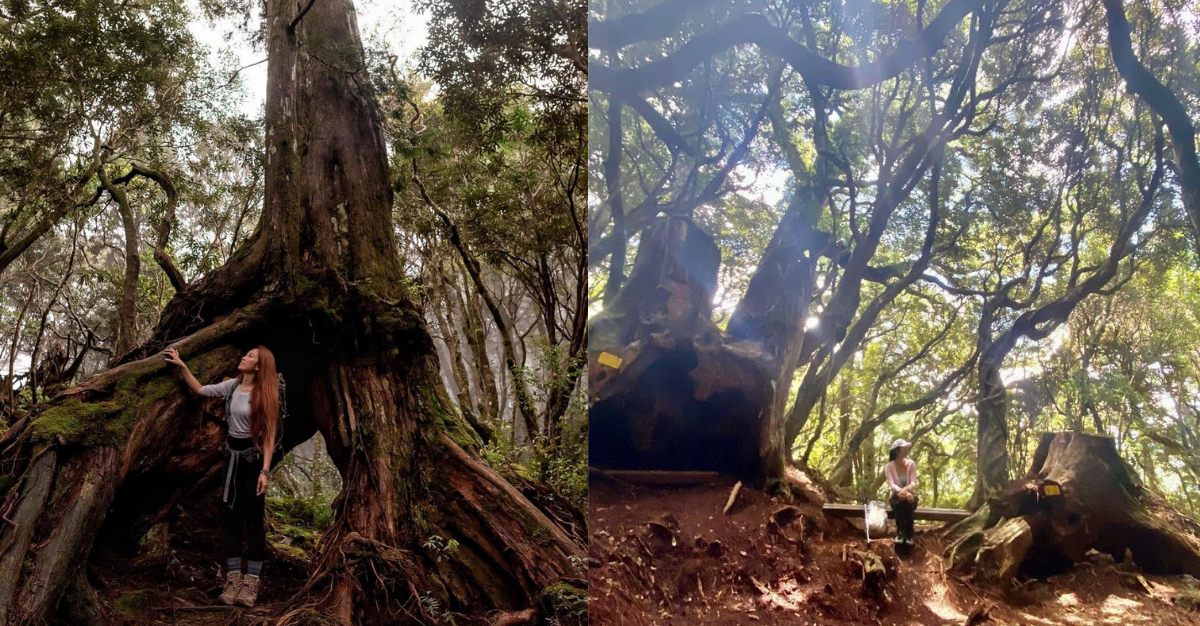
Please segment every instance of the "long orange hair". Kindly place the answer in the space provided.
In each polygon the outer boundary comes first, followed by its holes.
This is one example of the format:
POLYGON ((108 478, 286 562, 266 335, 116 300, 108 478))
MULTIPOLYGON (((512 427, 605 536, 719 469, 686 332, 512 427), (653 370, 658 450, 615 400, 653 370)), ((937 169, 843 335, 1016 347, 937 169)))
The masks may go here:
MULTIPOLYGON (((278 430, 279 408, 279 391, 276 364, 273 353, 263 345, 257 345, 258 355, 258 369, 255 379, 255 385, 251 394, 250 405, 251 436, 254 446, 261 451, 265 449, 264 444, 269 439, 273 448, 278 430)), ((237 379, 241 383, 244 375, 239 372, 237 379)))

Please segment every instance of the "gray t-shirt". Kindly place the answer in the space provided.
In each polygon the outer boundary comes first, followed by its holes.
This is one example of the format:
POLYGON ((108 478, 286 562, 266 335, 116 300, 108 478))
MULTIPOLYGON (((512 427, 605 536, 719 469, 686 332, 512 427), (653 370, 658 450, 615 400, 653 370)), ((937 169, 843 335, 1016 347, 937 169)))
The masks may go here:
POLYGON ((250 393, 241 391, 237 378, 231 378, 220 383, 201 386, 201 394, 208 397, 219 397, 224 398, 232 387, 233 391, 230 413, 227 417, 229 428, 229 437, 246 438, 251 437, 250 422, 250 393))

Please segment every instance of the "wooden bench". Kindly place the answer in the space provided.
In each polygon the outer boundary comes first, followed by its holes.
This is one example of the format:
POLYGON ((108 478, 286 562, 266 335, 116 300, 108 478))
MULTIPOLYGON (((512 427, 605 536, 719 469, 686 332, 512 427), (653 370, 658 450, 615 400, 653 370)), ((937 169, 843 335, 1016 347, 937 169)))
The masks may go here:
POLYGON ((613 479, 619 482, 633 484, 672 487, 699 485, 714 482, 722 478, 719 473, 712 471, 678 471, 656 470, 608 470, 588 466, 589 478, 604 478, 613 479))
MULTIPOLYGON (((914 512, 914 519, 920 519, 938 521, 949 521, 953 522, 965 519, 971 515, 970 511, 959 509, 933 508, 917 508, 914 512)), ((823 511, 827 516, 845 518, 857 517, 861 518, 865 514, 863 505, 847 504, 824 504, 823 511)), ((888 517, 893 517, 891 509, 887 506, 888 517)))

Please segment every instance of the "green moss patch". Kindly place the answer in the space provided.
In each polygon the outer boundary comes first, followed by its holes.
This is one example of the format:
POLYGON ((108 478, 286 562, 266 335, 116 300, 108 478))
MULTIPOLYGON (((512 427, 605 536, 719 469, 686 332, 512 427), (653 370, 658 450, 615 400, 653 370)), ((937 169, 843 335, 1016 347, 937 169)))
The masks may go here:
POLYGON ((268 535, 271 546, 285 557, 296 562, 306 562, 317 549, 321 534, 332 522, 332 507, 327 503, 288 496, 266 498, 266 508, 271 530, 268 535))
POLYGON ((326 529, 332 522, 332 509, 329 504, 287 496, 267 497, 266 502, 266 508, 269 515, 284 526, 309 527, 319 531, 326 529))
POLYGON ((290 525, 283 525, 276 531, 280 537, 290 540, 289 547, 294 547, 303 552, 308 552, 316 549, 320 533, 309 528, 290 525))
POLYGON ((451 410, 445 410, 442 415, 442 424, 450 438, 458 445, 466 450, 476 450, 482 445, 482 441, 474 430, 466 422, 463 418, 451 410))
POLYGON ((538 599, 539 608, 548 623, 555 623, 565 626, 585 626, 588 622, 588 601, 586 587, 579 586, 565 581, 560 581, 544 589, 538 599))
POLYGON ((323 282, 310 276, 300 275, 297 280, 294 304, 301 309, 317 313, 335 323, 341 319, 340 308, 332 303, 329 290, 323 282))
POLYGON ((177 381, 166 374, 155 377, 139 388, 135 376, 131 376, 118 382, 109 400, 92 402, 70 399, 59 405, 48 408, 30 424, 28 432, 29 440, 34 443, 77 445, 91 447, 103 445, 120 446, 126 442, 136 421, 137 412, 140 407, 154 404, 177 390, 177 381))
POLYGON ((310 559, 308 551, 294 545, 288 545, 283 543, 272 541, 270 544, 271 549, 283 558, 301 564, 306 564, 310 559))
POLYGON ((440 385, 422 385, 420 415, 429 416, 433 426, 440 426, 454 442, 467 451, 476 452, 482 447, 482 440, 451 403, 439 393, 440 385))
POLYGON ((77 400, 69 400, 61 405, 48 409, 37 419, 30 424, 29 436, 32 441, 48 443, 55 442, 60 437, 64 443, 91 446, 118 443, 129 434, 129 420, 119 419, 128 408, 125 402, 116 400, 105 402, 84 402, 77 400))
POLYGON ((119 596, 113 603, 113 608, 117 613, 130 618, 136 618, 144 616, 151 608, 153 601, 153 590, 140 589, 138 590, 132 590, 119 596))
POLYGON ((238 261, 247 257, 251 251, 254 240, 253 238, 249 238, 233 252, 229 260, 232 261, 238 261))
POLYGON ((1200 612, 1200 589, 1193 587, 1186 587, 1180 591, 1172 598, 1172 602, 1177 606, 1192 611, 1200 612))

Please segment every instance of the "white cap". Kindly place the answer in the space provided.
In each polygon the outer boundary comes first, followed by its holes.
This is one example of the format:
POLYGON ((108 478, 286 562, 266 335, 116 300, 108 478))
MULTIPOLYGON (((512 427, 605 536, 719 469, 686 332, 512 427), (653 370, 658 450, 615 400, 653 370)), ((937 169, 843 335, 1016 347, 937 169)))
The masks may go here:
POLYGON ((898 438, 893 441, 890 450, 895 450, 899 448, 912 448, 912 443, 907 441, 902 438, 898 438))

